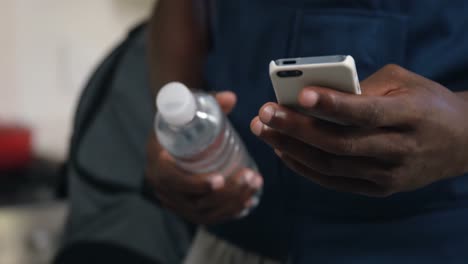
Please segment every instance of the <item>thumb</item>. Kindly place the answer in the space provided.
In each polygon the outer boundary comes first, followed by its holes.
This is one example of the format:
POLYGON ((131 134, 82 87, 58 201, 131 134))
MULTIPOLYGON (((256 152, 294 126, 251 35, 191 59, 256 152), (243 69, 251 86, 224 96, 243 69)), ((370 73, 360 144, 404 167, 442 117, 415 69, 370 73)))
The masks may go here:
POLYGON ((215 95, 215 97, 219 104, 222 110, 225 114, 229 114, 232 111, 236 104, 237 100, 235 93, 226 91, 227 92, 220 92, 215 95))

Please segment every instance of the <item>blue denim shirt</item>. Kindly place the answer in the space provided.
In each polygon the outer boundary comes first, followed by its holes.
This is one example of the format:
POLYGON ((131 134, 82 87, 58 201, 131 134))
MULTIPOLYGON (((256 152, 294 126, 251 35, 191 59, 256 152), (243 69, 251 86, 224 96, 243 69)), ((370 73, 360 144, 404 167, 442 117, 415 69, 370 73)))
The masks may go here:
POLYGON ((268 74, 268 64, 272 59, 340 54, 350 54, 355 58, 361 81, 388 63, 394 63, 440 83, 454 91, 468 90, 468 4, 461 0, 240 0, 218 0, 213 24, 213 45, 205 70, 207 83, 212 90, 232 89, 239 96, 239 103, 230 118, 256 161, 265 179, 264 195, 260 207, 250 216, 242 220, 211 227, 211 231, 239 246, 272 257, 284 259, 288 257, 295 263, 422 263, 465 263, 468 259, 468 175, 437 183, 417 191, 398 194, 382 200, 326 190, 296 174, 283 165, 270 148, 249 132, 249 123, 264 103, 275 100, 268 74))

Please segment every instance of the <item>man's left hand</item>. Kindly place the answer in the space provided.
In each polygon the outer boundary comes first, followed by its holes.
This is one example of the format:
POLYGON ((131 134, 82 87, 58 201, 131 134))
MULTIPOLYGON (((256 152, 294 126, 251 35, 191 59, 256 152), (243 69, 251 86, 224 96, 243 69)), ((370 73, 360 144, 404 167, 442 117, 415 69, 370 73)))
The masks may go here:
POLYGON ((276 152, 289 167, 298 173, 323 186, 330 189, 376 197, 385 197, 395 193, 415 190, 440 180, 460 175, 468 171, 468 103, 441 85, 395 65, 388 65, 361 83, 363 95, 353 95, 319 87, 308 87, 301 92, 298 99, 301 107, 323 119, 311 117, 274 103, 268 103, 261 108, 259 115, 251 122, 251 128, 254 133, 274 148, 276 152), (336 120, 337 124, 322 120, 336 120))

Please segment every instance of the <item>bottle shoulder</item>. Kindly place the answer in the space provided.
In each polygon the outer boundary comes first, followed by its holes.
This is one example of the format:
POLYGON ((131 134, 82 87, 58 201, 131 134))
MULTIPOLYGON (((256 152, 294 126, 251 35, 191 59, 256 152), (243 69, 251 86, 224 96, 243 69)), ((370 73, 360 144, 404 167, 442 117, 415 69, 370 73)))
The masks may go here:
POLYGON ((208 94, 200 93, 194 93, 197 105, 197 109, 196 114, 192 121, 183 126, 178 127, 172 126, 166 122, 158 114, 155 121, 155 127, 156 133, 161 144, 174 156, 178 158, 189 158, 194 155, 203 151, 211 145, 225 128, 225 117, 220 108, 215 98, 208 94))

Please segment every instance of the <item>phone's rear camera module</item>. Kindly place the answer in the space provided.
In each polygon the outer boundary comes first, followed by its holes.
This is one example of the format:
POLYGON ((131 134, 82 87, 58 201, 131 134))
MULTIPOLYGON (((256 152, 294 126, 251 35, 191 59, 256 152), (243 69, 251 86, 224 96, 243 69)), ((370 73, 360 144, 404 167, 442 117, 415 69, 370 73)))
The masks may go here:
POLYGON ((296 60, 286 60, 281 63, 284 65, 292 65, 296 64, 296 60))
POLYGON ((291 70, 287 71, 279 71, 277 74, 278 77, 282 78, 286 78, 297 77, 302 76, 303 72, 299 70, 291 70))

